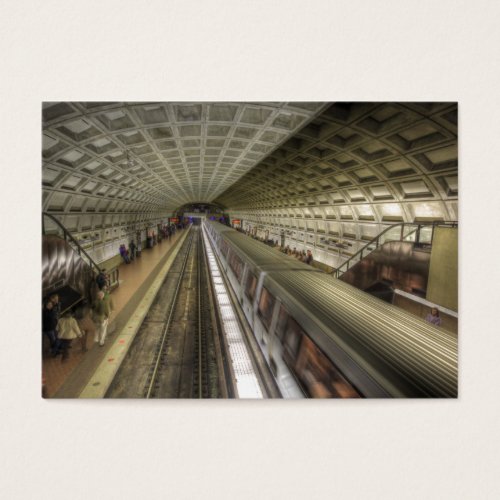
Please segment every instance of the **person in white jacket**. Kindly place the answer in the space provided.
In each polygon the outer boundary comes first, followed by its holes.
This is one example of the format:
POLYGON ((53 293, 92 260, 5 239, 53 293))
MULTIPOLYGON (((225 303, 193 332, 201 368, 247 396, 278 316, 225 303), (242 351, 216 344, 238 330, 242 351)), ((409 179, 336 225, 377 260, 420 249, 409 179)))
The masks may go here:
POLYGON ((58 337, 60 341, 60 348, 62 352, 62 362, 66 361, 69 357, 69 350, 73 339, 82 337, 82 333, 76 320, 68 310, 59 320, 58 325, 58 337))

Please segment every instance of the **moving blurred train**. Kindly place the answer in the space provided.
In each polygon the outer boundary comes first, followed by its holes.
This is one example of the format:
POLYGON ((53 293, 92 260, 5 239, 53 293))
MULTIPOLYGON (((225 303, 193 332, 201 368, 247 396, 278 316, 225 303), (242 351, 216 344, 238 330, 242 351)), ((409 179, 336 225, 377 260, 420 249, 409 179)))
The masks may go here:
POLYGON ((392 397, 422 397, 443 398, 458 397, 458 344, 456 335, 429 324, 423 320, 351 286, 218 222, 205 221, 204 227, 248 322, 256 338, 283 397, 288 398, 314 397, 369 398, 392 397))

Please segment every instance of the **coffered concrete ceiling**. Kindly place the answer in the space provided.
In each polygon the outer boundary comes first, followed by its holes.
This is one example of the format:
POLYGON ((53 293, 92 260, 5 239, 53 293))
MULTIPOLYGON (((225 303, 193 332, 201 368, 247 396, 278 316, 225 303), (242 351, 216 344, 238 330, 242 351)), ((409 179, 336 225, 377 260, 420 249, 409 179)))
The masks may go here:
MULTIPOLYGON (((359 237, 376 235, 380 227, 365 228, 368 234, 360 233, 351 223, 376 223, 423 220, 458 220, 457 103, 334 103, 268 156, 218 198, 219 202, 231 208, 238 216, 271 222, 288 218, 306 218, 341 221, 345 231, 359 237)), ((288 227, 302 226, 287 221, 288 227)), ((342 227, 337 227, 335 233, 342 234, 342 227)))
POLYGON ((376 235, 382 223, 431 219, 458 220, 458 202, 457 103, 422 103, 211 102, 51 102, 43 104, 42 157, 43 209, 57 215, 72 232, 163 218, 182 205, 194 202, 217 202, 239 217, 285 226, 302 228, 305 224, 283 223, 283 218, 337 220, 340 226, 333 233, 356 234, 356 240, 376 235))
POLYGON ((279 145, 292 136, 327 106, 323 103, 247 102, 189 102, 172 103, 158 102, 43 102, 42 180, 43 184, 43 210, 58 214, 93 213, 167 213, 186 203, 213 201, 279 145))

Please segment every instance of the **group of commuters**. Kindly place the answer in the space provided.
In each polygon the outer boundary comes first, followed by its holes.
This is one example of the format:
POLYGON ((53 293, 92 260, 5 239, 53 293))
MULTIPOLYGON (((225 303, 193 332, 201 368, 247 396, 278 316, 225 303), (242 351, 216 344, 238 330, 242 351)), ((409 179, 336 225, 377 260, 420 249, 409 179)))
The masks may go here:
POLYGON ((292 250, 288 245, 280 251, 284 253, 289 256, 295 257, 297 259, 307 264, 312 265, 313 261, 313 257, 312 252, 309 248, 307 251, 303 250, 297 250, 295 246, 292 250))
MULTIPOLYGON (((128 249, 125 244, 121 244, 119 248, 119 252, 125 264, 129 264, 137 258, 141 256, 142 250, 142 245, 139 237, 137 244, 133 238, 129 243, 128 249)), ((151 248, 162 241, 162 239, 166 239, 170 240, 176 231, 176 225, 166 225, 157 233, 153 231, 148 232, 146 239, 146 248, 151 248)), ((178 226, 182 229, 183 225, 178 226)))
POLYGON ((176 226, 174 225, 165 225, 164 227, 163 225, 162 231, 164 239, 166 239, 170 240, 173 235, 174 235, 176 230, 176 226))
MULTIPOLYGON (((59 294, 52 294, 44 303, 42 313, 42 333, 48 338, 50 345, 50 352, 53 357, 61 355, 64 362, 68 359, 72 341, 78 338, 81 342, 82 352, 87 352, 87 334, 93 334, 95 343, 99 343, 100 347, 104 345, 111 315, 114 308, 110 293, 109 277, 106 273, 105 269, 101 269, 95 280, 98 290, 93 307, 82 305, 67 310, 61 313, 61 306, 59 294)), ((119 251, 125 263, 128 264, 141 255, 142 249, 140 239, 137 244, 132 239, 127 250, 125 243, 120 246, 119 251)), ((164 227, 164 236, 169 239, 176 232, 176 227, 172 225, 164 227)))
POLYGON ((177 226, 174 224, 159 226, 158 233, 152 230, 148 230, 146 237, 146 244, 147 248, 151 248, 162 241, 162 239, 170 239, 175 233, 177 228, 181 229, 185 228, 183 223, 179 223, 177 226))
POLYGON ((266 240, 265 238, 259 237, 253 234, 248 230, 245 231, 240 228, 237 228, 238 231, 243 232, 254 239, 261 241, 264 243, 276 248, 279 248, 281 252, 293 257, 307 264, 312 265, 314 259, 313 258, 312 252, 309 248, 307 251, 303 250, 297 250, 295 246, 292 251, 288 244, 286 247, 281 247, 278 240, 271 240, 273 239, 266 240))
POLYGON ((132 261, 137 257, 140 257, 142 249, 140 240, 136 246, 134 239, 129 242, 129 248, 127 249, 125 244, 121 244, 119 248, 119 252, 124 262, 128 264, 132 261))
MULTIPOLYGON (((280 247, 277 240, 276 241, 270 240, 267 243, 264 238, 260 238, 253 234, 248 230, 244 231, 242 228, 237 228, 238 231, 243 232, 254 239, 259 240, 272 246, 279 247, 281 252, 285 253, 286 255, 294 257, 299 260, 307 264, 311 265, 313 261, 312 251, 308 248, 307 252, 304 250, 297 250, 295 246, 292 250, 288 244, 286 247, 280 247)), ((430 313, 426 316, 425 320, 429 323, 439 327, 443 323, 439 313, 439 309, 436 307, 432 307, 430 313)))
MULTIPOLYGON (((295 246, 292 250, 288 244, 286 247, 280 247, 280 251, 301 261, 307 264, 311 265, 313 261, 312 251, 309 248, 307 251, 303 250, 297 250, 295 246)), ((430 313, 426 316, 425 320, 429 323, 439 327, 442 323, 438 308, 432 307, 430 313)), ((242 232, 244 232, 248 235, 265 243, 267 243, 264 238, 260 238, 255 235, 251 234, 248 230, 244 231, 241 229, 236 229, 242 232)), ((279 247, 278 241, 269 240, 272 242, 272 246, 279 247)))
POLYGON ((94 306, 90 307, 85 304, 81 304, 61 312, 61 305, 58 294, 51 295, 44 304, 42 314, 42 333, 48 338, 50 345, 50 352, 53 357, 60 355, 63 363, 68 359, 73 340, 80 339, 82 352, 87 352, 87 334, 93 334, 95 343, 103 346, 106 338, 109 321, 114 308, 107 283, 102 283, 101 272, 96 280, 99 288, 94 306))
POLYGON ((269 246, 275 247, 279 246, 278 240, 274 240, 272 239, 259 236, 248 230, 244 230, 241 228, 236 227, 238 228, 234 228, 239 232, 241 232, 251 237, 251 238, 264 243, 269 246))
POLYGON ((83 333, 69 311, 64 312, 61 316, 61 305, 58 294, 53 294, 48 299, 44 305, 42 313, 42 327, 43 335, 49 338, 51 355, 55 357, 60 354, 62 355, 62 361, 66 361, 69 356, 69 351, 73 339, 82 337, 83 333))

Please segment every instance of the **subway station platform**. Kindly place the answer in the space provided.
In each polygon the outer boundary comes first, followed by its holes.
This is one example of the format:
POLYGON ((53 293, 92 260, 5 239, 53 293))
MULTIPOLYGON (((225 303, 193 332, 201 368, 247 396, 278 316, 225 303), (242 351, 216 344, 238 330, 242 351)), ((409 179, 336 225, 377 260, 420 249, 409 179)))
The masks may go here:
POLYGON ((82 351, 83 345, 79 339, 74 339, 68 360, 62 362, 60 356, 54 358, 49 355, 45 338, 42 361, 42 371, 45 382, 45 396, 49 398, 56 397, 77 397, 78 393, 99 364, 104 359, 113 343, 113 339, 118 331, 123 327, 149 288, 156 274, 170 255, 177 247, 186 231, 180 230, 169 240, 163 240, 152 248, 143 250, 141 257, 128 264, 123 263, 119 268, 120 284, 111 294, 114 306, 114 310, 112 314, 105 346, 101 348, 98 344, 94 344, 93 332, 88 333, 86 339, 87 352, 82 351))

